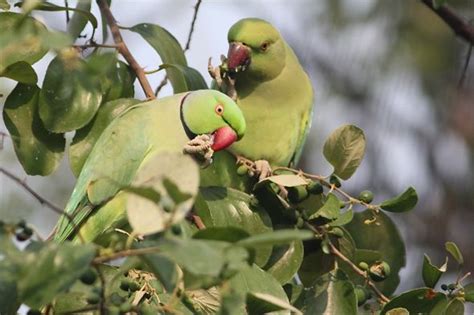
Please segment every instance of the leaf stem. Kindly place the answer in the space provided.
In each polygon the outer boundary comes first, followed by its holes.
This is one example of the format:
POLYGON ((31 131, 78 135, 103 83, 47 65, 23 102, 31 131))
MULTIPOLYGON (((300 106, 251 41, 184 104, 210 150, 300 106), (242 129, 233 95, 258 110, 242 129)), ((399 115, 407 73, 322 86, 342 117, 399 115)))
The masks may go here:
POLYGON ((128 249, 116 252, 115 253, 97 257, 93 260, 92 264, 99 264, 114 260, 120 258, 131 256, 135 256, 147 254, 156 253, 160 251, 160 247, 146 247, 148 248, 128 249))
POLYGON ((108 5, 106 0, 98 0, 98 4, 101 11, 106 18, 108 24, 110 29, 113 36, 114 41, 120 54, 123 56, 137 76, 138 79, 147 98, 148 99, 156 99, 155 95, 142 67, 138 63, 129 50, 123 39, 116 21, 108 5))

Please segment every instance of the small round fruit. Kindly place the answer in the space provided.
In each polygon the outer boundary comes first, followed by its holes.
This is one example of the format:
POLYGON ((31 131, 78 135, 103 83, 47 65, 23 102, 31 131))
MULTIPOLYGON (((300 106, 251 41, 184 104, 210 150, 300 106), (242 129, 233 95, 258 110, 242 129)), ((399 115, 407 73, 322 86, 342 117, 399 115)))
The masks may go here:
POLYGON ((247 174, 247 173, 249 169, 246 165, 240 165, 237 169, 236 171, 238 175, 243 176, 243 175, 247 174))
POLYGON ((449 284, 448 287, 449 290, 455 290, 456 289, 456 285, 454 284, 449 284))
POLYGON ((150 305, 148 303, 142 302, 140 305, 139 314, 146 315, 154 315, 156 314, 156 310, 150 305))
POLYGON ((343 237, 344 233, 340 228, 336 227, 332 229, 330 233, 338 237, 343 237))
POLYGON ((121 279, 120 285, 120 289, 122 289, 124 291, 128 291, 130 287, 130 283, 133 282, 129 279, 127 278, 122 280, 121 279))
POLYGON ((95 304, 99 303, 100 299, 100 295, 94 292, 91 292, 87 295, 86 300, 88 304, 95 304))
POLYGON ((305 186, 297 186, 293 187, 289 187, 288 190, 288 197, 289 201, 293 203, 297 203, 302 201, 308 197, 308 191, 307 191, 305 186))
POLYGON ((42 313, 41 311, 33 309, 31 309, 25 314, 30 315, 41 315, 42 313))
POLYGON ((448 285, 444 284, 442 284, 441 287, 441 289, 445 291, 448 290, 448 285))
POLYGON ((366 203, 369 203, 373 201, 374 195, 371 191, 367 190, 364 190, 359 194, 358 199, 366 203))
POLYGON ((360 269, 365 271, 369 269, 369 267, 367 263, 365 262, 361 262, 360 261, 359 266, 360 269))
POLYGON ((133 292, 136 291, 140 288, 140 286, 137 282, 133 281, 131 281, 129 285, 130 292, 131 291, 133 292))
POLYGON ((171 226, 171 230, 173 234, 177 235, 181 235, 182 233, 182 229, 180 225, 179 224, 175 224, 171 226))
POLYGON ((26 226, 26 221, 23 219, 21 219, 17 224, 18 227, 21 228, 25 228, 26 226))
POLYGON ((315 195, 323 193, 323 187, 320 183, 315 181, 311 181, 306 187, 308 192, 315 195))
POLYGON ((372 280, 377 282, 385 280, 390 274, 390 267, 387 262, 383 261, 378 261, 376 262, 370 266, 369 271, 369 275, 372 280))
POLYGON ((331 184, 339 188, 340 186, 341 188, 341 183, 339 179, 336 175, 331 175, 329 180, 330 184, 331 184))
POLYGON ((94 283, 97 277, 95 271, 90 268, 87 270, 81 275, 80 280, 83 283, 87 285, 90 285, 94 283))
POLYGON ((16 234, 16 239, 21 242, 24 241, 28 240, 31 236, 30 234, 24 232, 26 231, 23 230, 17 233, 16 234))
POLYGON ((127 301, 128 302, 124 302, 119 308, 121 313, 126 313, 131 311, 133 307, 131 303, 127 301))
POLYGON ((363 287, 358 285, 354 288, 354 292, 356 296, 358 306, 360 306, 364 304, 367 300, 369 297, 367 290, 363 287))

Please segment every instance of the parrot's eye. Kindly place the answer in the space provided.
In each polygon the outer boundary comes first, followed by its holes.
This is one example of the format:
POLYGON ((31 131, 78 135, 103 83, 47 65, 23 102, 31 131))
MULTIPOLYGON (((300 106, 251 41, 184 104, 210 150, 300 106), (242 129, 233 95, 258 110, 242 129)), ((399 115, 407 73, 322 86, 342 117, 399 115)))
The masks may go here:
POLYGON ((269 48, 270 43, 269 42, 265 42, 261 44, 260 49, 263 53, 264 52, 269 48))
POLYGON ((220 104, 218 104, 217 106, 216 104, 215 110, 216 114, 220 116, 222 115, 224 111, 224 107, 220 104))

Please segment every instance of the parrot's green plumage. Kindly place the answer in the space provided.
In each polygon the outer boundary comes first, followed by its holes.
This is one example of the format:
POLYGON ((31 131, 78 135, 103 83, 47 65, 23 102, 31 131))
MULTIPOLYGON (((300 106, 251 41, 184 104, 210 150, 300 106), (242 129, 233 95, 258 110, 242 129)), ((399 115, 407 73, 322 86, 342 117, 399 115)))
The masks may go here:
POLYGON ((243 112, 247 123, 246 137, 241 141, 232 145, 230 150, 251 160, 266 160, 272 165, 286 166, 297 162, 301 153, 312 120, 313 91, 311 83, 293 51, 274 27, 269 23, 263 20, 255 18, 248 18, 239 21, 232 26, 228 33, 228 40, 230 44, 227 63, 231 74, 235 79, 235 86, 238 98, 237 103, 243 112))
MULTIPOLYGON (((94 241, 99 235, 116 226, 125 219, 124 200, 120 189, 129 185, 142 165, 158 152, 182 152, 184 145, 189 141, 189 137, 201 134, 215 134, 217 130, 231 128, 239 140, 246 130, 245 120, 240 110, 232 99, 217 91, 203 90, 179 94, 133 106, 114 120, 104 131, 93 148, 82 169, 65 211, 74 221, 74 225, 81 227, 81 236, 87 241, 94 241)), ((62 216, 57 226, 54 239, 62 242, 76 234, 68 217, 62 216)), ((214 144, 219 141, 216 134, 214 144)))

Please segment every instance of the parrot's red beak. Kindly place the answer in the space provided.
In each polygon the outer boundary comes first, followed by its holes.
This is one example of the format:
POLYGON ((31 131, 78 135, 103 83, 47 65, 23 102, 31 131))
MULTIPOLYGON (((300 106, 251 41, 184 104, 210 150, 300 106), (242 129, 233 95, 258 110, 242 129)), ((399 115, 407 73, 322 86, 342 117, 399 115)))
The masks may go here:
POLYGON ((224 149, 228 147, 236 141, 238 137, 237 136, 236 132, 231 128, 229 126, 225 126, 218 129, 213 133, 213 143, 211 147, 213 151, 219 151, 224 149))
POLYGON ((229 46, 227 57, 227 66, 231 72, 235 72, 244 71, 249 65, 251 60, 250 57, 250 49, 242 43, 238 42, 231 42, 229 46))

